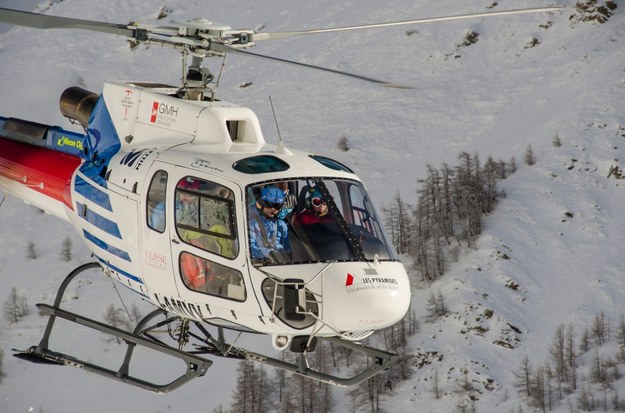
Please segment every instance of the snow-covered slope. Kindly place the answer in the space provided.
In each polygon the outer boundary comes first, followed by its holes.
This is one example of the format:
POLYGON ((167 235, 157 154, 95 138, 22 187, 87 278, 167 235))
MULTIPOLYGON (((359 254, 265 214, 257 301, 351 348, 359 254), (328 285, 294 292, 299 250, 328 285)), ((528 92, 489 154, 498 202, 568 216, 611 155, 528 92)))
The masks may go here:
MULTIPOLYGON (((512 373, 525 356, 541 364, 558 324, 586 327, 600 311, 615 322, 625 313, 621 218, 625 210, 623 181, 608 176, 609 168, 622 165, 625 118, 621 109, 625 96, 625 15, 620 7, 606 24, 571 21, 575 0, 561 0, 567 9, 560 13, 514 16, 305 37, 260 45, 252 51, 413 85, 413 90, 386 89, 350 79, 232 55, 220 89, 221 98, 251 107, 259 116, 267 140, 278 141, 268 98, 273 100, 285 144, 326 154, 353 166, 380 206, 399 190, 406 201, 415 202, 416 179, 423 177, 426 165, 454 164, 460 151, 507 160, 515 156, 520 169, 500 185, 507 195, 486 219, 478 250, 468 252, 428 289, 415 289, 413 306, 422 320, 420 332, 410 340, 415 354, 438 351, 443 360, 427 364, 383 402, 387 411, 452 412, 458 403, 457 389, 465 370, 481 391, 476 411, 516 411, 519 402, 512 373), (428 292, 441 290, 450 314, 435 323, 423 322, 428 292), (432 372, 438 371, 447 396, 435 401, 431 389, 432 372), (521 163, 526 146, 531 145, 539 162, 531 167, 521 163), (480 34, 477 43, 460 46, 470 30, 480 34), (348 138, 349 152, 336 149, 342 135, 348 138), (563 143, 559 148, 551 145, 556 134, 563 143)), ((66 87, 77 84, 96 92, 106 79, 138 79, 178 83, 180 65, 174 52, 156 47, 130 49, 125 41, 102 34, 15 28, 0 34, 0 114, 71 127, 58 111, 58 96, 66 87)), ((170 394, 157 396, 72 369, 32 365, 9 356, 10 349, 34 344, 44 328, 44 318, 33 313, 15 326, 0 320, 0 346, 5 352, 3 369, 7 375, 0 384, 0 412, 46 411, 207 411, 230 402, 237 363, 218 361, 205 377, 170 394)), ((172 0, 165 5, 171 11, 166 20, 182 20, 198 16, 240 27, 262 28, 266 31, 296 30, 486 11, 488 4, 478 2, 389 0, 383 4, 368 0, 346 2, 275 0, 212 4, 208 2, 172 0)), ((28 296, 29 303, 50 302, 59 282, 71 268, 90 258, 76 237, 73 262, 61 262, 58 251, 65 236, 74 237, 69 227, 9 197, 0 209, 0 277, 3 302, 13 286, 28 296), (35 242, 40 258, 26 259, 27 242, 35 242)), ((36 10, 56 15, 116 22, 135 20, 153 22, 164 3, 149 0, 125 1, 66 0, 42 3, 36 10)), ((497 2, 494 10, 542 6, 540 1, 497 2)), ((102 338, 85 337, 81 343, 107 350, 102 338)), ((104 311, 114 298, 89 298, 104 311)), ((337 412, 348 406, 337 390, 337 412)), ((90 284, 114 292, 103 280, 90 284)))

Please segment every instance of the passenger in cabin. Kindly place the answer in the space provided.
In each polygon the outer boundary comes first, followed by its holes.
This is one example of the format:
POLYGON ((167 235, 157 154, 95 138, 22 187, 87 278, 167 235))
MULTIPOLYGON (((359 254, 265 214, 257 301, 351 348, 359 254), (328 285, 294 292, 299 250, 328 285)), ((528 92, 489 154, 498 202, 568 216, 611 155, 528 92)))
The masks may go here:
POLYGON ((314 189, 306 199, 307 208, 303 211, 297 214, 295 220, 300 225, 305 225, 316 224, 318 223, 332 221, 333 219, 329 211, 327 203, 323 198, 321 194, 318 190, 314 189))
POLYGON ((183 280, 190 289, 199 290, 204 287, 208 279, 208 275, 212 273, 210 264, 205 260, 200 257, 191 254, 187 252, 183 252, 180 257, 180 270, 183 277, 183 280))
POLYGON ((250 205, 248 212, 248 219, 251 253, 253 259, 260 260, 268 259, 274 262, 285 262, 289 261, 288 255, 290 252, 290 247, 288 237, 288 228, 286 222, 279 218, 279 214, 285 203, 285 195, 284 191, 276 187, 268 186, 262 190, 260 195, 252 205, 250 205))
MULTIPOLYGON (((188 192, 178 191, 175 202, 175 215, 177 224, 188 225, 198 227, 199 210, 198 207, 198 196, 188 192)), ((151 214, 149 222, 150 227, 162 231, 165 227, 165 201, 163 200, 154 207, 151 214)), ((199 190, 200 186, 199 180, 194 180, 182 179, 177 186, 178 189, 199 190)))
POLYGON ((185 190, 196 191, 200 191, 200 181, 196 179, 194 180, 184 179, 176 185, 178 189, 182 189, 182 191, 177 191, 176 206, 175 215, 177 224, 199 227, 199 195, 184 191, 185 190))
MULTIPOLYGON (((184 190, 198 191, 200 188, 200 180, 191 180, 186 178, 180 181, 177 185, 177 189, 182 189, 176 192, 175 207, 175 215, 177 232, 183 240, 193 245, 200 246, 203 233, 187 229, 181 226, 199 227, 199 220, 200 214, 199 207, 199 196, 184 190)), ((206 282, 205 276, 211 272, 210 263, 197 256, 187 253, 183 253, 180 258, 180 265, 183 276, 192 281, 190 285, 196 289, 206 282)))
POLYGON ((152 209, 148 219, 148 223, 149 227, 159 232, 164 232, 165 228, 165 202, 166 201, 162 200, 156 204, 152 209))
MULTIPOLYGON (((219 254, 227 258, 234 258, 239 250, 235 251, 235 247, 233 241, 223 236, 210 236, 210 240, 215 241, 217 245, 211 244, 207 247, 202 245, 202 248, 207 249, 211 252, 219 254), (217 246, 217 249, 214 247, 217 246)), ((210 227, 208 229, 210 232, 220 234, 229 234, 229 232, 225 226, 217 224, 210 227)))
POLYGON ((165 232, 165 200, 167 181, 167 173, 161 170, 156 172, 152 178, 148 191, 147 198, 148 224, 150 228, 160 233, 165 232))
POLYGON ((296 196, 290 190, 289 186, 288 181, 281 181, 275 185, 284 192, 285 196, 285 200, 283 208, 280 211, 278 215, 280 219, 289 219, 292 212, 295 209, 297 202, 296 196))
MULTIPOLYGON (((229 257, 233 257, 231 242, 225 239, 221 239, 201 232, 190 229, 188 227, 198 228, 208 222, 207 211, 199 209, 199 195, 184 191, 177 191, 176 206, 175 212, 177 231, 182 240, 203 249, 211 252, 229 257), (224 245, 228 244, 229 251, 224 251, 224 245)), ((185 190, 198 191, 202 190, 200 181, 196 179, 195 180, 183 179, 176 188, 185 190)), ((228 231, 222 226, 216 225, 206 229, 213 232, 220 233, 225 233, 228 231)))
MULTIPOLYGON (((178 182, 176 189, 175 202, 175 211, 176 231, 181 239, 186 242, 208 251, 229 258, 234 258, 238 252, 238 250, 230 237, 230 232, 226 226, 228 224, 215 219, 215 214, 210 212, 216 202, 222 204, 233 198, 233 192, 222 186, 209 182, 187 177, 178 182), (203 198, 200 203, 200 192, 203 198), (201 209, 199 204, 203 205, 201 209)), ((165 226, 165 202, 161 200, 152 210, 149 221, 149 227, 163 233, 165 226)))
POLYGON ((187 252, 183 252, 180 257, 180 270, 184 284, 191 290, 210 294, 216 296, 228 298, 239 299, 245 298, 241 291, 242 285, 241 274, 235 270, 192 254, 187 252))

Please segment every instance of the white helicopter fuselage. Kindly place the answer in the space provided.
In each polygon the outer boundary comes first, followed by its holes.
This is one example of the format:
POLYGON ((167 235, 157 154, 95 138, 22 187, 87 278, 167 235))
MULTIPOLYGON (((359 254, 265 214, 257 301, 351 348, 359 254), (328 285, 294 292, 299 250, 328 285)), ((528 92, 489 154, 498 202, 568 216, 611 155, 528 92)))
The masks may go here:
POLYGON ((72 224, 84 240, 106 273, 156 306, 182 317, 231 328, 284 336, 306 335, 339 336, 356 339, 397 322, 406 314, 410 300, 410 287, 406 271, 388 244, 371 208, 363 185, 353 172, 332 161, 265 143, 257 117, 251 110, 228 103, 182 100, 172 95, 175 89, 161 86, 107 81, 91 115, 85 136, 54 127, 48 128, 36 140, 9 119, 0 118, 0 188, 72 224), (332 258, 334 253, 310 251, 313 241, 293 233, 294 254, 296 237, 300 246, 300 258, 291 258, 287 261, 260 264, 250 258, 249 208, 254 207, 253 188, 285 181, 303 194, 312 183, 327 186, 344 216, 342 228, 359 228, 336 245, 361 258, 332 258), (219 240, 219 251, 197 245, 177 223, 176 198, 185 179, 222 190, 219 194, 193 190, 201 205, 212 203, 225 212, 218 218, 224 220, 225 232, 216 232, 217 225, 199 234, 219 240), (218 292, 197 285, 187 279, 184 259, 191 258, 209 268, 222 283, 218 292), (284 285, 294 280, 306 289, 300 293, 303 315, 290 318, 284 315, 284 285), (163 200, 163 225, 157 228, 150 222, 156 208, 153 197, 157 191, 163 200), (276 161, 278 168, 236 167, 250 160, 276 161), (355 192, 362 200, 360 208, 349 199, 355 192), (385 253, 367 252, 370 245, 385 253))

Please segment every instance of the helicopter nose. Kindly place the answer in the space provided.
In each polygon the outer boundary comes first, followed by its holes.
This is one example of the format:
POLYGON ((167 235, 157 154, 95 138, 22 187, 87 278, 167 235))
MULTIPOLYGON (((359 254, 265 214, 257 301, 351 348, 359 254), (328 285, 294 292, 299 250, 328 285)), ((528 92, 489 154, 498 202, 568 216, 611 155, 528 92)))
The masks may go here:
POLYGON ((407 312, 411 297, 408 277, 402 263, 388 262, 370 266, 363 264, 357 267, 352 264, 342 267, 337 266, 333 274, 325 279, 324 292, 324 321, 340 331, 345 332, 362 332, 384 328, 392 325, 401 320, 407 312))

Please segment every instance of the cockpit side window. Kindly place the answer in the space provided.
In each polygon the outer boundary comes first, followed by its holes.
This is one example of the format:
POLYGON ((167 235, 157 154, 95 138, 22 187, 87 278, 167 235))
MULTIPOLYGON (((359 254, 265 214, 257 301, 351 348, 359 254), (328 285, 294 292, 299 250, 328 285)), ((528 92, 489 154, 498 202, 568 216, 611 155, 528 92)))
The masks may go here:
POLYGON ((370 201, 366 193, 361 186, 354 185, 350 185, 349 189, 351 210, 351 216, 354 224, 362 228, 366 229, 367 232, 378 238, 384 237, 381 226, 373 210, 373 206, 370 201))
POLYGON ((148 190, 147 203, 147 223, 150 228, 158 232, 163 233, 165 230, 165 213, 166 207, 165 200, 168 175, 166 171, 158 170, 153 176, 148 190))
POLYGON ((186 243, 229 259, 233 259, 239 254, 239 246, 236 229, 236 220, 234 206, 234 194, 232 190, 220 184, 189 176, 180 180, 177 184, 175 194, 175 211, 176 231, 181 240, 186 243))

